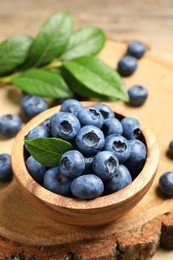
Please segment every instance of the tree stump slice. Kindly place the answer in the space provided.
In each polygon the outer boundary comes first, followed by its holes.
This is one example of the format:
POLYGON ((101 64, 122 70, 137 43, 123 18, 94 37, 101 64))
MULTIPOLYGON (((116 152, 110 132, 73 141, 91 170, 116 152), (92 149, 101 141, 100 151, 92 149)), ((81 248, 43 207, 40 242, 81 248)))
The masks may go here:
MULTIPOLYGON (((141 108, 131 108, 119 100, 119 105, 131 111, 132 115, 137 116, 147 123, 156 134, 160 149, 160 162, 156 177, 153 184, 145 196, 138 205, 124 216, 114 222, 98 227, 76 227, 59 223, 45 216, 30 205, 19 191, 16 181, 14 180, 9 184, 0 184, 0 259, 52 259, 64 260, 79 259, 113 259, 124 260, 128 259, 137 260, 150 259, 155 253, 159 246, 173 250, 173 198, 168 198, 161 193, 158 187, 158 181, 161 174, 166 171, 172 170, 172 161, 168 158, 166 154, 169 142, 173 137, 172 95, 173 91, 173 65, 167 63, 148 52, 145 57, 138 61, 138 69, 133 76, 124 79, 128 88, 135 84, 140 84, 146 86, 149 91, 149 97, 146 103, 141 108)), ((20 113, 20 108, 19 104, 22 97, 21 91, 14 87, 2 85, 0 88, 0 114, 11 113, 20 113)), ((126 44, 115 42, 108 40, 104 49, 100 55, 100 58, 110 65, 115 68, 119 59, 126 52, 126 44)), ((0 139, 0 153, 10 153, 13 141, 13 139, 7 140, 0 139)))

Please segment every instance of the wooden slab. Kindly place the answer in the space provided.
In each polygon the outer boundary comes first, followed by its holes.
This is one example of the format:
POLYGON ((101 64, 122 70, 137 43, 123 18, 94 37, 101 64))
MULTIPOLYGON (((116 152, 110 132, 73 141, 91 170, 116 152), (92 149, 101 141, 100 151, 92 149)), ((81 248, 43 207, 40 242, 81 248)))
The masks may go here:
MULTIPOLYGON (((172 114, 173 108, 173 66, 166 63, 148 53, 139 63, 138 69, 134 75, 126 79, 127 88, 134 84, 141 84, 147 87, 149 91, 149 98, 144 106, 140 108, 128 108, 133 116, 137 115, 150 126, 156 134, 160 147, 160 165, 154 183, 147 194, 136 207, 123 217, 112 223, 99 227, 78 227, 62 224, 54 221, 43 215, 35 209, 31 207, 21 194, 14 179, 11 184, 0 185, 0 259, 5 259, 5 257, 17 257, 14 259, 23 259, 24 255, 28 259, 82 259, 113 259, 111 258, 121 259, 139 259, 149 259, 155 252, 160 240, 162 245, 173 249, 173 212, 173 199, 165 197, 159 192, 158 185, 159 176, 164 172, 172 169, 172 161, 166 155, 167 148, 170 140, 173 139, 173 118, 172 114)), ((11 86, 0 86, 0 114, 19 112, 20 110, 19 104, 21 99, 21 95, 20 91, 11 86)), ((105 48, 100 56, 108 64, 115 67, 119 58, 125 53, 126 46, 120 43, 116 43, 112 41, 108 41, 105 48)), ((5 152, 10 152, 13 139, 9 140, 0 140, 0 153, 5 152)), ((128 107, 123 102, 119 102, 119 106, 128 107)))

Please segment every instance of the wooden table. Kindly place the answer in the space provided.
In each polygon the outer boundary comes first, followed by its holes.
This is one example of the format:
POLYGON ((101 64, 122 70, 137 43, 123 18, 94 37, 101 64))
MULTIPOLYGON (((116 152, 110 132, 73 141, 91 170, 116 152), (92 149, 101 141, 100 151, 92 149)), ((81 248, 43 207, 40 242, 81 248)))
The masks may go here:
MULTIPOLYGON (((0 41, 14 34, 26 34, 34 35, 36 34, 41 23, 51 15, 56 12, 64 10, 69 10, 73 14, 74 24, 76 28, 79 27, 93 25, 103 28, 108 36, 115 40, 120 41, 127 42, 133 39, 140 40, 144 42, 151 48, 151 52, 156 55, 162 57, 171 63, 173 60, 173 36, 172 32, 173 26, 173 4, 172 0, 148 0, 144 1, 132 0, 127 1, 125 0, 118 1, 100 0, 93 1, 89 0, 86 1, 82 0, 66 1, 68 0, 48 0, 50 1, 42 0, 33 1, 23 0, 0 0, 0 41)), ((173 253, 159 250, 158 251, 153 258, 154 260, 161 259, 173 259, 173 253)), ((0 103, 0 112, 4 111, 5 100, 4 103, 0 103)), ((10 149, 6 147, 3 151, 4 153, 10 149)), ((10 106, 6 111, 10 110, 10 106)))

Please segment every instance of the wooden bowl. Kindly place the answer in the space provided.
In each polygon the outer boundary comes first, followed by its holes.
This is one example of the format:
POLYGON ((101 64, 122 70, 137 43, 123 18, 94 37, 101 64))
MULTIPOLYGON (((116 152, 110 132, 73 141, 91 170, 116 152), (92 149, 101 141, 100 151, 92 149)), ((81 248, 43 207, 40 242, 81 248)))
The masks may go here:
MULTIPOLYGON (((46 119, 50 117, 55 113, 59 111, 60 106, 54 107, 40 114, 27 123, 17 136, 14 142, 12 150, 12 165, 14 174, 18 184, 22 192, 28 201, 30 203, 44 214, 60 222, 75 225, 88 226, 105 224, 119 218, 134 207, 143 197, 151 186, 155 176, 159 159, 159 149, 154 135, 148 126, 140 121, 142 133, 146 143, 147 149, 147 158, 144 167, 138 176, 134 179, 132 183, 121 190, 112 194, 104 196, 91 200, 82 200, 70 198, 55 194, 39 185, 29 174, 25 165, 24 152, 24 139, 30 130, 40 124, 46 119)), ((123 108, 111 103, 104 103, 112 107, 113 111, 125 117, 132 116, 123 108)), ((83 102, 83 105, 88 106, 93 105, 95 102, 83 102)))

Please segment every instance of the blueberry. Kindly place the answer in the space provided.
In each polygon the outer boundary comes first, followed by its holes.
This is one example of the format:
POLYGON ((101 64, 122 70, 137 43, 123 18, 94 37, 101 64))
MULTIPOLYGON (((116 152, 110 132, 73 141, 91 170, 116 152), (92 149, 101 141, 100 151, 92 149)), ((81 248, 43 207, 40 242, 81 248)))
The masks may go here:
POLYGON ((125 56, 119 60, 118 64, 118 68, 117 69, 120 75, 126 77, 124 76, 129 76, 133 74, 137 68, 137 62, 136 58, 128 55, 126 56, 125 56))
POLYGON ((81 109, 78 113, 78 118, 82 126, 89 125, 93 125, 99 128, 101 128, 103 124, 104 119, 103 118, 102 114, 99 111, 99 110, 93 107, 88 107, 81 109))
POLYGON ((119 120, 115 118, 111 118, 113 119, 108 119, 104 120, 103 127, 102 125, 102 130, 104 134, 106 137, 112 134, 115 134, 122 135, 123 132, 123 128, 119 120))
POLYGON ((135 85, 131 87, 128 91, 129 99, 129 103, 130 105, 138 107, 143 105, 147 99, 148 97, 148 90, 144 87, 139 85, 135 85))
POLYGON ((133 178, 134 179, 141 171, 145 163, 146 159, 147 152, 146 147, 144 144, 144 143, 137 139, 131 139, 133 140, 129 140, 129 142, 131 146, 131 150, 129 158, 126 160, 125 165, 129 170, 133 178))
POLYGON ((137 57, 135 58, 139 59, 143 56, 146 51, 146 47, 141 42, 137 41, 132 41, 134 42, 129 43, 127 50, 127 53, 132 56, 137 57))
POLYGON ((116 117, 115 116, 115 115, 111 108, 108 106, 104 104, 96 104, 92 106, 101 112, 99 113, 103 114, 102 115, 104 119, 108 119, 116 117))
POLYGON ((169 143, 168 154, 172 159, 173 157, 173 140, 169 143))
POLYGON ((109 136, 108 136, 105 141, 105 145, 104 150, 109 151, 111 151, 115 153, 118 158, 119 162, 121 163, 125 161, 126 161, 130 154, 131 148, 131 146, 128 140, 124 137, 120 135, 117 135, 113 134, 109 136))
POLYGON ((58 137, 69 141, 73 139, 77 134, 79 130, 81 127, 80 123, 76 116, 75 116, 71 113, 63 112, 59 112, 52 116, 50 120, 50 124, 51 132, 54 137, 58 137))
POLYGON ((11 181, 11 180, 13 176, 11 164, 11 159, 10 155, 3 153, 5 154, 0 154, 0 182, 6 182, 11 181))
POLYGON ((65 176, 69 177, 70 178, 74 178, 79 176, 80 175, 81 175, 85 168, 85 162, 84 157, 79 151, 75 150, 72 150, 65 152, 62 156, 60 160, 59 167, 60 172, 65 176))
POLYGON ((92 164, 94 159, 94 156, 89 156, 91 157, 84 157, 85 164, 85 168, 83 172, 84 174, 93 172, 92 164))
POLYGON ((26 164, 28 171, 32 177, 35 181, 42 185, 45 172, 46 172, 47 168, 42 165, 31 156, 27 158, 26 163, 26 164))
POLYGON ((46 127, 46 129, 47 127, 49 131, 50 129, 50 118, 46 119, 42 124, 42 126, 46 127))
POLYGON ((60 167, 54 167, 56 168, 51 168, 47 170, 44 176, 43 185, 43 187, 57 194, 65 196, 71 196, 71 180, 69 180, 69 178, 60 173, 59 168, 60 167))
POLYGON ((33 95, 26 95, 22 100, 21 105, 21 109, 24 116, 26 120, 29 120, 40 113, 48 109, 48 105, 46 101, 41 97, 33 95))
POLYGON ((79 101, 75 99, 68 99, 64 101, 61 106, 60 111, 61 112, 68 112, 74 114, 76 117, 78 113, 83 107, 79 101))
POLYGON ((8 114, 0 116, 0 135, 1 135, 5 137, 12 137, 14 136, 21 130, 22 126, 22 122, 19 116, 12 114, 8 114))
POLYGON ((117 174, 112 178, 106 182, 105 183, 105 194, 110 194, 114 192, 118 191, 122 189, 128 185, 132 182, 132 178, 128 169, 123 165, 119 165, 119 168, 117 174))
POLYGON ((91 125, 87 125, 87 126, 82 127, 79 131, 76 137, 76 144, 78 148, 83 154, 88 155, 94 155, 104 147, 105 141, 103 133, 100 129, 96 127, 91 125))
POLYGON ((118 159, 114 152, 108 151, 102 151, 98 153, 97 153, 94 158, 93 163, 93 169, 95 174, 103 180, 107 180, 111 178, 116 175, 117 171, 118 171, 119 163, 118 159))
POLYGON ((140 124, 138 120, 136 118, 132 117, 127 117, 123 119, 122 118, 121 122, 123 129, 123 136, 127 138, 128 139, 132 139, 137 138, 139 137, 141 133, 140 128, 140 124))
POLYGON ((173 172, 169 171, 170 172, 166 172, 160 176, 159 183, 159 185, 163 193, 167 194, 165 195, 173 196, 173 172))
POLYGON ((48 127, 41 126, 37 126, 31 130, 30 131, 25 138, 27 140, 31 140, 37 138, 46 138, 50 137, 50 131, 46 128, 48 127))
POLYGON ((75 197, 81 199, 92 199, 102 195, 102 194, 104 190, 104 186, 102 180, 97 176, 93 174, 86 174, 88 175, 83 175, 78 177, 72 181, 71 187, 71 191, 74 196, 75 197))

